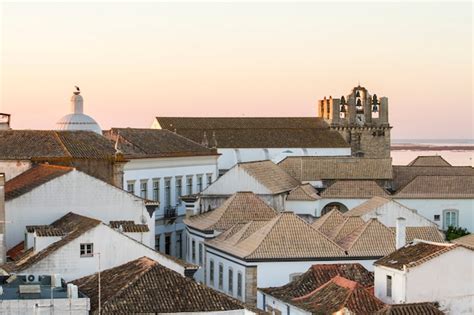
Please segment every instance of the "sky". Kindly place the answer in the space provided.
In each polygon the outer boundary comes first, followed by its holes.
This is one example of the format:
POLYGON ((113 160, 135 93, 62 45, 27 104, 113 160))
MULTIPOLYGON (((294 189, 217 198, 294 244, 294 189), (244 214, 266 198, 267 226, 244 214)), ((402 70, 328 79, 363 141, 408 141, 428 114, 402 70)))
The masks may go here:
POLYGON ((472 35, 472 4, 468 2, 396 2, 232 3, 79 3, 49 2, 45 3, 2 3, 1 8, 1 71, 0 112, 12 113, 12 127, 18 129, 53 129, 57 120, 71 111, 69 101, 75 84, 80 87, 84 98, 84 112, 97 120, 103 129, 114 127, 149 127, 156 116, 317 116, 316 101, 325 97, 346 95, 359 83, 372 93, 389 98, 389 118, 392 125, 392 138, 441 139, 473 138, 472 35))

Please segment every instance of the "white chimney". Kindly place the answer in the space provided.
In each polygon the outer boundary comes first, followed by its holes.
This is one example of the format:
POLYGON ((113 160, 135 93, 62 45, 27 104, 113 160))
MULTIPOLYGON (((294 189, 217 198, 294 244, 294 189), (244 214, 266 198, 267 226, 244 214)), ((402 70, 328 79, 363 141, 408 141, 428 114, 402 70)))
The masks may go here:
POLYGON ((406 222, 405 218, 401 217, 398 217, 396 221, 396 249, 398 249, 406 245, 406 222))

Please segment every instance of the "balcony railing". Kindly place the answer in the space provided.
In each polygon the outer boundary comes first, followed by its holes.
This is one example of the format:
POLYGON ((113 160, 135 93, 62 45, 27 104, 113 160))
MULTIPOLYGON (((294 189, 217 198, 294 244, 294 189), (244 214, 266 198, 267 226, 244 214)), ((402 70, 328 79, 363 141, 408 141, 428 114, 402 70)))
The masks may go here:
POLYGON ((168 206, 170 207, 166 207, 164 211, 164 218, 167 219, 175 218, 176 216, 176 212, 177 212, 175 207, 168 206))

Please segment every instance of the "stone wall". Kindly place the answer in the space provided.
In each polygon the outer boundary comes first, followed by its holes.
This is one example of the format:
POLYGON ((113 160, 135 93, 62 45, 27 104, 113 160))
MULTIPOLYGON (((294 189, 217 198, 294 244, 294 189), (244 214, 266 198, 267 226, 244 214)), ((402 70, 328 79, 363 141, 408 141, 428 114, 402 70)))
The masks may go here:
POLYGON ((351 146, 352 155, 357 157, 359 152, 363 153, 363 157, 372 158, 390 158, 390 127, 333 127, 334 130, 338 131, 351 146))
POLYGON ((257 300, 257 266, 253 266, 251 267, 246 267, 245 278, 245 302, 249 304, 250 305, 256 306, 257 300))

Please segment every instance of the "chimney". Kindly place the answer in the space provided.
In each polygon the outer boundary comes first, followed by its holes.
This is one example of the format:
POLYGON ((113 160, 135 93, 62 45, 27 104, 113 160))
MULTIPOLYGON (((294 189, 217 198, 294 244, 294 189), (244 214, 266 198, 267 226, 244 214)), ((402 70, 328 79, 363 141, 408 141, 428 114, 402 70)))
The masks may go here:
POLYGON ((5 205, 4 186, 5 182, 5 174, 1 173, 0 174, 0 263, 5 263, 6 261, 6 237, 5 228, 6 224, 5 205))
POLYGON ((406 242, 406 222, 405 218, 401 217, 398 217, 396 221, 396 248, 397 250, 402 247, 405 246, 406 242))

